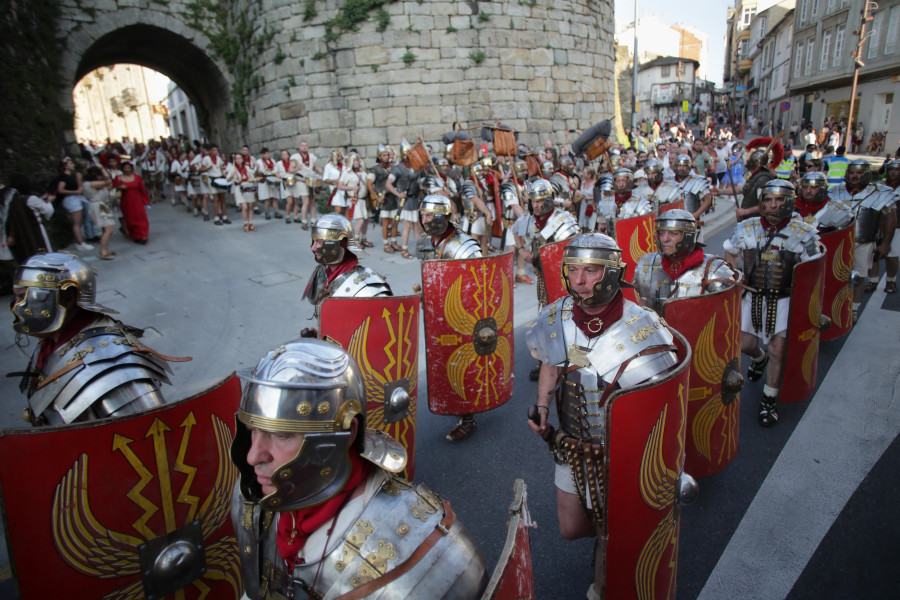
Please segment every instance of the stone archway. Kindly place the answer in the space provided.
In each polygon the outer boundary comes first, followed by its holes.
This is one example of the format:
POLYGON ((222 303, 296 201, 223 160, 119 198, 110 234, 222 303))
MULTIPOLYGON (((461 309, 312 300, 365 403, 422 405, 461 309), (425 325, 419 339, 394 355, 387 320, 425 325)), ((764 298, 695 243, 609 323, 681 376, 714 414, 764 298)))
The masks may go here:
POLYGON ((74 111, 72 90, 77 82, 94 69, 118 63, 130 63, 148 67, 166 75, 184 90, 196 108, 201 125, 210 137, 218 140, 229 139, 237 134, 227 117, 231 83, 228 71, 205 51, 210 42, 204 34, 189 27, 173 16, 172 7, 161 7, 160 11, 149 9, 129 9, 95 15, 94 21, 81 27, 75 26, 68 31, 61 73, 60 102, 67 110, 74 111))

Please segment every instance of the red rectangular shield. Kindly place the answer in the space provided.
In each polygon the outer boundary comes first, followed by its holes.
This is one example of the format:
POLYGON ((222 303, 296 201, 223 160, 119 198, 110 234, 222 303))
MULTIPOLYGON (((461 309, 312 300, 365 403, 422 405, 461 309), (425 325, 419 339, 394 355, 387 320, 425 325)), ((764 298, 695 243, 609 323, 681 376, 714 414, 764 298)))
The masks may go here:
POLYGON ((740 396, 734 385, 727 385, 729 374, 741 374, 741 288, 736 285, 726 290, 700 296, 674 299, 664 304, 662 313, 669 325, 684 335, 693 350, 689 379, 691 385, 688 391, 687 436, 685 471, 695 478, 706 477, 722 470, 732 462, 737 454, 739 437, 740 396))
POLYGON ((548 299, 547 304, 550 304, 563 297, 568 295, 562 275, 562 265, 563 249, 575 238, 571 238, 557 242, 549 243, 544 245, 539 248, 540 261, 548 299))
POLYGON ((497 565, 485 591, 480 600, 534 600, 534 591, 532 561, 530 546, 529 528, 533 526, 528 511, 524 480, 517 479, 514 484, 514 500, 509 509, 511 516, 508 523, 507 537, 497 565))
POLYGON ((604 506, 607 537, 605 580, 606 598, 625 599, 675 599, 680 513, 676 500, 678 480, 684 469, 686 419, 691 351, 684 338, 674 332, 679 365, 662 380, 614 393, 606 403, 608 441, 605 463, 607 473, 604 506))
POLYGON ((678 209, 684 210, 684 201, 685 200, 681 199, 676 201, 664 204, 659 206, 659 211, 658 211, 660 215, 670 210, 678 209))
POLYGON ((779 400, 783 403, 799 402, 808 398, 815 392, 820 335, 820 319, 823 305, 826 256, 824 251, 819 258, 799 264, 794 267, 792 292, 786 342, 784 374, 782 379, 779 400))
POLYGON ((320 307, 320 335, 325 339, 336 342, 349 353, 359 365, 365 381, 367 404, 367 426, 384 431, 400 442, 407 451, 408 461, 403 476, 412 482, 414 475, 418 377, 418 346, 420 295, 365 298, 329 298, 320 307), (409 394, 409 407, 407 415, 398 421, 393 418, 387 402, 399 385, 409 394))
POLYGON ((854 263, 855 239, 855 224, 851 223, 846 228, 822 235, 820 239, 827 250, 824 285, 823 314, 829 316, 832 322, 830 327, 821 333, 821 340, 830 340, 845 336, 852 328, 852 287, 850 279, 854 263))
POLYGON ((144 598, 146 580, 155 573, 152 549, 195 535, 194 541, 203 545, 203 572, 179 590, 164 590, 158 595, 192 599, 204 597, 240 598, 243 592, 240 574, 240 557, 230 518, 231 496, 239 474, 230 459, 230 448, 241 391, 239 380, 233 374, 222 383, 193 397, 133 416, 78 425, 9 431, 0 436, 0 455, 28 459, 0 461, 0 488, 14 573, 22 598, 144 598))
MULTIPOLYGON (((638 261, 647 253, 657 252, 655 228, 655 216, 651 214, 615 221, 616 242, 622 250, 622 258, 626 265, 625 280, 631 281, 635 272, 638 261)), ((634 290, 630 288, 624 288, 623 292, 627 300, 636 301, 634 290)))
POLYGON ((428 396, 429 408, 434 414, 457 415, 482 412, 501 406, 512 396, 514 364, 513 347, 513 305, 512 288, 514 265, 512 252, 502 254, 483 258, 452 260, 429 260, 422 264, 424 295, 424 316, 427 356, 428 396))

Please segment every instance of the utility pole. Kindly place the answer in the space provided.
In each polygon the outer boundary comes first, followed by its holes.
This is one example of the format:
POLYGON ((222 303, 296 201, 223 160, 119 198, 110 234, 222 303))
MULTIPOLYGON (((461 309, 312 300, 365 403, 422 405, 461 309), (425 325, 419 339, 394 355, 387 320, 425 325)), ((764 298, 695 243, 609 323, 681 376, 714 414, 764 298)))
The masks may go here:
POLYGON ((866 65, 862 60, 862 53, 865 42, 871 35, 872 32, 866 33, 866 25, 874 19, 870 14, 870 6, 873 10, 878 8, 878 4, 873 1, 865 0, 864 8, 861 14, 861 22, 860 29, 854 32, 858 37, 857 49, 851 54, 854 58, 854 71, 851 95, 850 107, 845 135, 845 147, 849 150, 852 146, 852 133, 853 115, 857 90, 858 78, 859 69, 866 65))
POLYGON ((633 131, 636 131, 637 125, 638 95, 637 97, 638 59, 638 0, 635 0, 634 19, 633 63, 633 89, 631 126, 633 131))

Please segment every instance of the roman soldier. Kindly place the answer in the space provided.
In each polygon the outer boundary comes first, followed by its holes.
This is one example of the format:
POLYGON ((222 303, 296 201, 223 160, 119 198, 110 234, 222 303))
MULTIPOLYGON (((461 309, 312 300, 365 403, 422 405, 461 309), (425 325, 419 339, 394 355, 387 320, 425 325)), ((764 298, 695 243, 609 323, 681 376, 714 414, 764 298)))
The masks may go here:
POLYGON ((595 189, 594 193, 598 208, 598 228, 602 226, 611 237, 615 237, 615 221, 646 215, 653 212, 653 207, 649 201, 637 193, 633 187, 633 175, 630 169, 621 166, 613 173, 612 190, 606 189, 610 186, 601 182, 595 189))
POLYGON ((391 151, 389 147, 379 143, 377 150, 377 163, 369 170, 372 178, 370 192, 375 202, 375 206, 382 224, 382 234, 385 253, 392 253, 401 249, 397 244, 397 221, 399 206, 397 197, 387 189, 387 181, 392 170, 391 151))
POLYGON ((795 203, 795 210, 806 222, 816 226, 820 234, 844 228, 852 222, 853 214, 847 204, 837 201, 831 201, 828 194, 828 179, 824 173, 809 171, 800 178, 800 194, 795 203))
POLYGON ((143 330, 128 326, 109 316, 117 312, 96 302, 96 279, 93 268, 76 256, 64 252, 32 255, 20 268, 14 283, 15 299, 10 308, 15 316, 13 327, 17 332, 40 340, 19 387, 29 398, 24 418, 33 425, 62 425, 134 414, 164 405, 167 401, 160 390, 163 383, 170 383, 168 361, 178 360, 161 355, 139 342, 143 330))
POLYGON ((759 214, 761 206, 758 195, 760 189, 772 180, 777 178, 774 170, 782 161, 784 154, 784 147, 778 142, 773 142, 773 138, 756 138, 747 143, 745 150, 751 152, 744 163, 744 170, 746 174, 746 181, 742 189, 742 200, 741 207, 736 209, 735 214, 739 221, 759 214))
MULTIPOLYGON (((676 157, 674 168, 675 175, 674 180, 679 189, 684 200, 684 209, 691 213, 698 222, 701 217, 709 208, 712 202, 709 180, 704 176, 699 175, 693 172, 693 162, 690 156, 685 154, 681 154, 676 157)), ((697 242, 703 242, 701 232, 697 242)))
MULTIPOLYGON (((664 168, 662 162, 657 159, 649 159, 644 166, 647 177, 646 183, 640 186, 634 191, 634 195, 648 202, 656 215, 663 211, 665 205, 677 202, 683 199, 681 187, 673 180, 665 180, 663 174, 664 168)), ((617 169, 614 173, 618 173, 621 169, 617 169)))
POLYGON ((742 301, 742 329, 741 352, 752 358, 747 377, 750 382, 757 381, 767 374, 758 415, 759 425, 772 428, 778 421, 777 403, 786 359, 787 333, 795 265, 820 257, 819 237, 815 227, 794 214, 795 194, 794 187, 787 181, 774 178, 760 189, 759 206, 761 216, 738 223, 734 235, 724 243, 727 261, 737 270, 739 257, 743 257, 745 281, 749 288, 742 301), (760 347, 761 342, 767 344, 767 352, 760 347))
POLYGON ((311 249, 319 266, 315 270, 303 295, 315 306, 328 297, 368 297, 392 295, 390 287, 383 277, 371 269, 360 265, 358 258, 351 249, 352 227, 346 217, 334 214, 320 216, 314 224, 311 232, 312 242, 311 249))
MULTIPOLYGON (((886 277, 885 292, 891 294, 897 292, 897 285, 896 280, 897 276, 900 271, 900 236, 896 235, 896 230, 891 243, 891 250, 885 259, 886 277)), ((885 168, 885 185, 891 189, 900 197, 900 159, 896 158, 886 163, 885 168)), ((900 227, 900 221, 897 226, 900 227)))
MULTIPOLYGON (((864 273, 869 274, 875 263, 890 253, 892 240, 897 224, 896 206, 899 199, 897 193, 889 187, 872 183, 869 164, 866 159, 857 159, 850 162, 845 175, 845 183, 831 186, 828 191, 829 197, 834 201, 842 202, 850 208, 856 218, 856 230, 854 262, 854 270, 861 275, 864 273)), ((854 323, 858 318, 858 312, 864 291, 873 291, 877 283, 877 276, 867 282, 861 277, 854 287, 853 297, 853 313, 854 323)))
POLYGON ((413 258, 408 249, 409 239, 412 228, 418 223, 418 198, 411 191, 416 173, 409 163, 409 153, 412 146, 404 139, 401 145, 401 161, 392 167, 385 185, 387 191, 399 208, 399 219, 405 222, 401 239, 401 246, 394 246, 404 258, 413 258))
POLYGON ((706 253, 698 242, 699 230, 695 217, 687 210, 673 209, 662 213, 656 220, 656 231, 658 252, 645 254, 639 261, 633 279, 639 305, 647 306, 660 313, 664 302, 669 299, 701 295, 719 291, 735 285, 735 273, 724 259, 706 253))
MULTIPOLYGON (((482 257, 480 247, 475 239, 459 230, 449 222, 452 211, 450 201, 446 196, 439 194, 429 194, 422 200, 419 211, 423 233, 417 241, 416 254, 422 261, 468 259, 476 259, 482 257)), ((457 415, 457 423, 446 436, 447 440, 453 442, 462 441, 474 432, 476 423, 473 412, 457 415)), ((430 293, 427 280, 424 293, 427 299, 430 293)))
POLYGON ((422 484, 414 485, 396 475, 406 464, 406 452, 398 442, 381 431, 367 429, 365 374, 340 346, 319 340, 301 339, 280 345, 261 358, 254 368, 239 372, 244 384, 230 455, 241 475, 232 495, 231 516, 240 553, 243 584, 248 598, 259 600, 275 596, 287 599, 385 596, 436 598, 478 598, 487 583, 485 564, 473 536, 455 517, 449 503, 422 484), (373 570, 372 563, 384 562, 373 570))
MULTIPOLYGON (((626 300, 622 293, 625 271, 621 250, 612 238, 600 233, 578 234, 563 251, 562 274, 568 295, 544 307, 527 333, 527 344, 533 356, 541 361, 537 399, 529 415, 529 428, 546 439, 557 463, 554 480, 557 491, 557 510, 561 534, 566 538, 596 537, 593 566, 595 577, 587 598, 622 597, 634 591, 637 564, 664 564, 661 548, 641 553, 626 548, 630 545, 647 548, 655 530, 664 525, 677 539, 678 509, 672 508, 666 517, 648 509, 647 528, 639 533, 642 507, 637 482, 638 471, 643 476, 647 465, 624 458, 619 449, 630 445, 632 457, 641 454, 633 445, 646 443, 648 427, 652 427, 657 440, 656 457, 664 465, 672 491, 658 508, 688 499, 681 494, 697 491, 692 478, 680 472, 685 450, 676 446, 683 430, 686 395, 650 388, 657 405, 641 404, 637 413, 630 413, 640 402, 628 403, 628 391, 636 386, 670 385, 686 380, 686 346, 677 347, 672 333, 655 312, 626 300), (555 400, 559 430, 554 432, 547 417, 555 400), (624 504, 637 511, 626 519, 616 515, 624 504), (649 425, 636 427, 636 420, 648 419, 649 425), (650 534, 647 544, 632 542, 650 534), (633 490, 623 482, 635 480, 633 490), (664 414, 673 420, 667 427, 664 414)), ((670 584, 673 573, 653 567, 640 574, 640 585, 653 589, 670 584)))

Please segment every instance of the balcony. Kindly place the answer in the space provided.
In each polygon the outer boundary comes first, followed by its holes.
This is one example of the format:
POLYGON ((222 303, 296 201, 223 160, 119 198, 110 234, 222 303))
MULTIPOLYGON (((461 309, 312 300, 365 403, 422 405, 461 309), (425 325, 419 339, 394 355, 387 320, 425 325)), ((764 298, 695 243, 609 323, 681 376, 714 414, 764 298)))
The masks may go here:
POLYGON ((748 39, 748 41, 751 36, 751 31, 749 27, 739 30, 734 38, 738 41, 745 40, 743 39, 748 39))
POLYGON ((738 74, 744 73, 748 71, 752 68, 753 61, 750 59, 742 59, 737 62, 737 70, 738 74))

